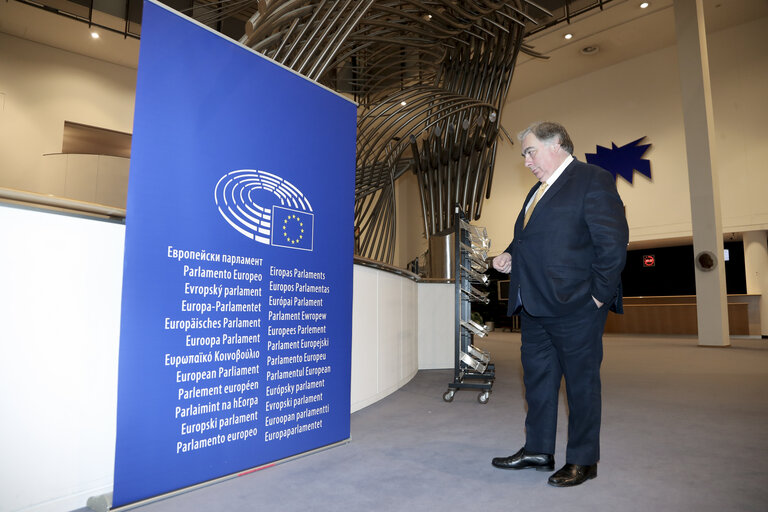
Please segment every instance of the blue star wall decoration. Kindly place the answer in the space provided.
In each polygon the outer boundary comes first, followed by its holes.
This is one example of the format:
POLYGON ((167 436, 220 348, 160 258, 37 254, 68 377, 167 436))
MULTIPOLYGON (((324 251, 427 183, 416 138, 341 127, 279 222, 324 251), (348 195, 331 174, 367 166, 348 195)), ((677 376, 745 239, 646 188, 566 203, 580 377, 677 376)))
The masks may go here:
POLYGON ((586 152, 585 156, 588 163, 600 166, 613 174, 615 179, 620 175, 631 184, 633 181, 634 170, 646 176, 651 179, 650 161, 642 158, 643 155, 652 144, 637 145, 646 137, 642 137, 623 146, 617 147, 613 141, 611 149, 597 145, 597 152, 592 154, 586 152))

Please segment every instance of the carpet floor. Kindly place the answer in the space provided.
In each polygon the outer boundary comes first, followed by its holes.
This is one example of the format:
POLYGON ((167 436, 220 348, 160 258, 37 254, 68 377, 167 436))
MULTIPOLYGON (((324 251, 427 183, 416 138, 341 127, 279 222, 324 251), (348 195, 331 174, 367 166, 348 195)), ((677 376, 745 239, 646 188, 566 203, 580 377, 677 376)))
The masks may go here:
MULTIPOLYGON (((524 444, 524 406, 519 334, 496 332, 476 344, 491 353, 497 376, 488 404, 479 404, 476 391, 460 390, 450 404, 441 399, 452 377, 452 370, 420 371, 407 385, 383 400, 351 415, 351 442, 265 469, 141 506, 143 512, 220 511, 341 511, 476 510, 600 512, 694 511, 699 512, 768 511, 768 340, 733 338, 731 348, 698 348, 696 337, 649 337, 608 335, 604 337, 602 444, 597 478, 577 487, 564 489, 547 486, 547 472, 497 470, 490 465, 491 457, 512 455, 524 444)), ((556 468, 564 464, 567 418, 563 388, 561 392, 556 468)))

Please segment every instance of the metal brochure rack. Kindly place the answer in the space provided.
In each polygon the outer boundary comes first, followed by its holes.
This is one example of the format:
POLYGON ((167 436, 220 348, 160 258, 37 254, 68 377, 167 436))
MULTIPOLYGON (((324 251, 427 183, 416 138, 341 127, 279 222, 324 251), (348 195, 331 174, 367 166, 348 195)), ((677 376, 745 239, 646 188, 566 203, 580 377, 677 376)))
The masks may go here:
POLYGON ((457 389, 479 389, 478 400, 482 405, 488 402, 495 377, 494 364, 490 362, 490 354, 473 346, 474 336, 485 337, 488 331, 485 325, 480 325, 471 319, 471 302, 489 303, 488 294, 477 287, 487 287, 489 277, 484 272, 489 269, 486 260, 490 243, 485 228, 473 226, 466 221, 462 210, 457 205, 454 211, 456 216, 455 229, 455 351, 454 378, 442 398, 447 402, 452 402, 457 389))

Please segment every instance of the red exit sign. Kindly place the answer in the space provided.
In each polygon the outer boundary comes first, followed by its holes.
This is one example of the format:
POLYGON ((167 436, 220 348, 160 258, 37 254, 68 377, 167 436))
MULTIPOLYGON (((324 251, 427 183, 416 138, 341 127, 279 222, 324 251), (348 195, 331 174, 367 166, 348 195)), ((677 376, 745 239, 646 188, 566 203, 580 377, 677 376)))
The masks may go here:
POLYGON ((643 255, 643 266, 646 267, 654 267, 655 265, 655 256, 653 255, 643 255))

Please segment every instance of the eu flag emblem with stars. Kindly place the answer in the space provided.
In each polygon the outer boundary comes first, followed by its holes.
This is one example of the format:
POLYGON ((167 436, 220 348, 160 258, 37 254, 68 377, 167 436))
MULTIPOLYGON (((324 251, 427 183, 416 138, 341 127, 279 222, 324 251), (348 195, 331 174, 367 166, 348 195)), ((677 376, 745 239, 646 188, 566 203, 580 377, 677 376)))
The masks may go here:
POLYGON ((309 212, 291 209, 274 205, 272 209, 272 227, 271 244, 275 246, 297 249, 311 251, 313 250, 313 233, 314 215, 309 212))

